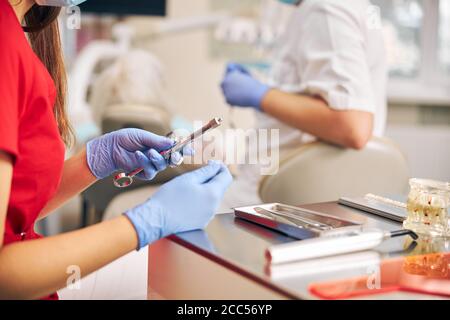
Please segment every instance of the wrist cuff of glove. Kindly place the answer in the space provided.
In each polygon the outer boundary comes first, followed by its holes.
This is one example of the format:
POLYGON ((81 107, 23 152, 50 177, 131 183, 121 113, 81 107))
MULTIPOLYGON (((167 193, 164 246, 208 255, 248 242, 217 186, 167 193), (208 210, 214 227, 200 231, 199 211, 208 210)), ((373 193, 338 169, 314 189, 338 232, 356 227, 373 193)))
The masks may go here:
POLYGON ((89 169, 94 176, 98 179, 102 179, 106 177, 104 177, 95 172, 93 166, 95 163, 95 157, 92 151, 93 146, 91 145, 96 142, 94 141, 89 141, 86 145, 86 161, 89 169))
POLYGON ((271 88, 269 86, 262 84, 255 93, 255 97, 256 97, 254 105, 258 111, 264 112, 263 111, 261 105, 263 99, 267 93, 271 88))
POLYGON ((147 202, 147 204, 139 206, 124 213, 124 214, 132 223, 137 234, 139 243, 137 249, 138 251, 142 248, 162 238, 163 236, 164 220, 163 215, 160 208, 156 207, 150 208, 147 202))

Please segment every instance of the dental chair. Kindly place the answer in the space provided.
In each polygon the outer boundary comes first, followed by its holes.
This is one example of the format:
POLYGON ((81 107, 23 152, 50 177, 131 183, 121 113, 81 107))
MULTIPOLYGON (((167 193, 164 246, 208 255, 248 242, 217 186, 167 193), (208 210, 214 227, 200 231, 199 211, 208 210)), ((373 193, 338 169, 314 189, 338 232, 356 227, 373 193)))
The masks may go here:
POLYGON ((282 157, 278 173, 272 176, 266 176, 260 181, 259 190, 260 197, 265 203, 277 202, 294 205, 332 201, 336 201, 342 196, 363 196, 368 193, 383 195, 406 194, 408 187, 409 172, 407 162, 404 156, 395 144, 386 138, 373 138, 363 150, 346 149, 321 142, 314 142, 306 144, 282 157))
POLYGON ((171 128, 170 124, 171 120, 171 116, 165 109, 144 105, 115 105, 107 108, 101 118, 101 122, 102 132, 105 133, 130 127, 143 129, 159 135, 165 135, 170 132, 171 128))

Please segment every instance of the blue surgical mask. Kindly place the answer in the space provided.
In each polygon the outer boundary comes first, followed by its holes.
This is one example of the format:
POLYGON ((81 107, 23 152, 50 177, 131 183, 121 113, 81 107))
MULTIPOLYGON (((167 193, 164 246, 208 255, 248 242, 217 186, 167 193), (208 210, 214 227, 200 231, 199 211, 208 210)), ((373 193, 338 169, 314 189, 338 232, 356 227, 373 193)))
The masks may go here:
POLYGON ((36 0, 37 5, 46 6, 65 7, 76 6, 88 0, 36 0))

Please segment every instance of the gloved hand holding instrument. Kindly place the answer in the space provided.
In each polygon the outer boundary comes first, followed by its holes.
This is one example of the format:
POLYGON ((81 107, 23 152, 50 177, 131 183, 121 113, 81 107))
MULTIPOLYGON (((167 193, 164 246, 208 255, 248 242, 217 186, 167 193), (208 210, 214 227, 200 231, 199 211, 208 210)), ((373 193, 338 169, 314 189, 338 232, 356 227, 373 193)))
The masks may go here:
MULTIPOLYGON (((148 201, 124 213, 128 218, 135 228, 139 242, 138 249, 166 236, 171 234, 204 228, 212 218, 225 192, 232 180, 230 172, 222 162, 210 161, 207 166, 177 177, 163 185, 148 201)), ((87 163, 92 173, 99 179, 106 177, 119 170, 133 170, 138 177, 150 180, 160 171, 164 170, 169 164, 178 162, 187 146, 195 139, 201 136, 207 131, 220 125, 222 121, 220 118, 215 118, 203 127, 177 143, 169 138, 156 135, 143 130, 135 129, 124 129, 104 135, 87 143, 87 163)), ((191 152, 189 146, 186 151, 191 152)))
POLYGON ((134 176, 146 180, 151 180, 155 177, 157 173, 166 169, 168 165, 176 166, 181 164, 183 160, 183 154, 192 154, 193 150, 190 147, 190 143, 197 138, 202 136, 206 132, 219 126, 222 122, 222 118, 213 118, 204 126, 190 135, 177 141, 167 137, 159 136, 144 130, 136 129, 124 129, 106 134, 87 143, 87 162, 91 171, 97 178, 102 179, 117 171, 124 171, 129 173, 121 173, 115 176, 115 185, 118 187, 126 187, 131 185, 134 176))
POLYGON ((144 203, 124 213, 132 223, 138 236, 139 242, 138 249, 167 236, 171 234, 198 229, 203 229, 209 223, 218 207, 225 192, 232 180, 231 174, 223 163, 215 161, 210 161, 208 165, 177 177, 163 185, 151 198, 144 203))
MULTIPOLYGON (((178 166, 183 162, 183 158, 179 156, 181 151, 182 154, 193 153, 193 150, 189 148, 189 145, 197 138, 201 137, 204 133, 221 125, 223 119, 219 118, 214 118, 205 125, 191 134, 187 137, 177 139, 174 145, 169 149, 165 149, 159 153, 164 159, 171 162, 173 166, 178 166)), ((134 176, 138 175, 142 172, 145 171, 145 167, 139 167, 128 173, 120 173, 114 177, 114 183, 116 187, 123 188, 127 187, 132 184, 134 176)))
POLYGON ((166 159, 159 153, 165 150, 170 149, 175 143, 173 139, 153 134, 144 130, 128 128, 106 134, 88 142, 86 149, 88 165, 91 171, 99 180, 109 176, 115 172, 120 170, 131 171, 138 167, 142 169, 137 176, 139 179, 150 180, 154 178, 158 172, 166 169, 169 164, 175 164, 179 163, 182 157, 181 150, 171 153, 170 159, 166 159))

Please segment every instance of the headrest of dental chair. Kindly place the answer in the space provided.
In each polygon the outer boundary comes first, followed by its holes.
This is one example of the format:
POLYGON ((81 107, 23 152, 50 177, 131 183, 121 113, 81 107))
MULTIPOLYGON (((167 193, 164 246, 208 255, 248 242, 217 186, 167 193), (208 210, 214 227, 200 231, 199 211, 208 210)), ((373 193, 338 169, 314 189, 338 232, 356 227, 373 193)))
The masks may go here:
POLYGON ((363 196, 368 193, 374 193, 380 195, 398 195, 405 194, 408 189, 409 170, 407 161, 401 151, 393 142, 386 138, 372 138, 364 149, 358 151, 342 148, 321 142, 313 142, 302 146, 285 154, 281 160, 278 172, 274 175, 265 177, 260 181, 259 190, 259 195, 264 202, 279 202, 294 205, 332 201, 336 201, 342 196, 363 196))
POLYGON ((168 112, 161 108, 144 105, 133 105, 130 104, 126 105, 116 105, 106 108, 101 117, 101 122, 102 132, 105 133, 126 128, 137 128, 149 131, 159 135, 165 135, 171 131, 171 116, 168 112))

